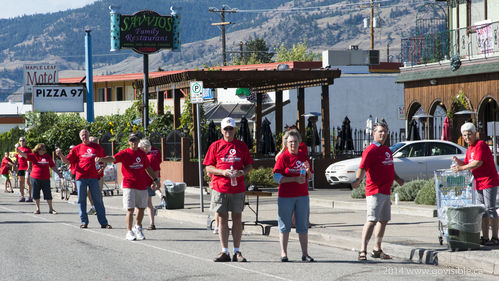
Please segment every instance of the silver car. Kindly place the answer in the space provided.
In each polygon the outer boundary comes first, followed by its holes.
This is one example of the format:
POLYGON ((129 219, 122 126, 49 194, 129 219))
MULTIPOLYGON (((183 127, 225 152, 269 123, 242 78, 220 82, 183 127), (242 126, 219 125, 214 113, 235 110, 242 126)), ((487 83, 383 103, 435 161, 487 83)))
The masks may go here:
MULTIPOLYGON (((466 148, 448 141, 434 140, 421 140, 419 141, 407 141, 397 143, 390 147, 393 155, 395 169, 398 175, 405 180, 424 179, 432 178, 436 169, 445 169, 450 168, 452 156, 457 156, 459 159, 464 160, 466 148)), ((326 170, 325 175, 330 185, 342 183, 352 183, 356 177, 356 173, 361 161, 361 157, 332 163, 326 170)))

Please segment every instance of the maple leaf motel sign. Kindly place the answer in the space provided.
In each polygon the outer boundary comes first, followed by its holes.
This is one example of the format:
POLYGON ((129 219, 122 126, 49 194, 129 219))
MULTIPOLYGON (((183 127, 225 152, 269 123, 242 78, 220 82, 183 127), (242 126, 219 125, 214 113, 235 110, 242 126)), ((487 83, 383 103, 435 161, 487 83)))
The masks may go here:
MULTIPOLYGON (((180 16, 171 8, 171 15, 167 16, 160 15, 154 11, 148 10, 140 11, 132 15, 122 15, 118 13, 113 6, 110 6, 111 40, 111 51, 117 51, 121 49, 131 49, 135 52, 143 55, 143 61, 144 83, 143 93, 149 93, 148 92, 148 55, 156 52, 162 49, 170 49, 173 51, 180 51, 180 16)), ((149 110, 148 94, 142 94, 143 118, 143 124, 146 135, 149 122, 149 118, 148 114, 149 110)))

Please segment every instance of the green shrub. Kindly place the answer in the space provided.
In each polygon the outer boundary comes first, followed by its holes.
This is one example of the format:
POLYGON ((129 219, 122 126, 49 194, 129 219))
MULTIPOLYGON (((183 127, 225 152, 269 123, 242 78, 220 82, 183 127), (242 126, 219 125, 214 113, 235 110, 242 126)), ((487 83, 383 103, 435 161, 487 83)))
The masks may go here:
POLYGON ((365 192, 365 179, 363 179, 359 186, 357 188, 353 189, 352 190, 351 197, 357 199, 362 199, 366 197, 365 192))
POLYGON ((248 173, 247 178, 248 182, 258 188, 275 187, 279 185, 274 181, 273 174, 273 169, 271 168, 259 167, 258 169, 254 169, 248 173))
POLYGON ((435 185, 434 180, 429 179, 431 180, 426 181, 426 182, 417 195, 415 199, 415 203, 417 204, 430 205, 436 205, 436 196, 435 185))
POLYGON ((414 201, 418 193, 427 182, 426 180, 415 180, 405 183, 403 186, 399 186, 394 189, 391 196, 392 200, 394 200, 395 193, 399 193, 399 200, 402 201, 414 201))

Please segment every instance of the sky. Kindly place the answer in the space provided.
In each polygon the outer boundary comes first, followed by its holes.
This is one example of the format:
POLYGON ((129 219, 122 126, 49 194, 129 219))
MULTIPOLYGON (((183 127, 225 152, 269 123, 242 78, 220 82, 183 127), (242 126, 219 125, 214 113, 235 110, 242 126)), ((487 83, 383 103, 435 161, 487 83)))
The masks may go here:
POLYGON ((61 11, 69 9, 80 8, 86 5, 98 1, 96 0, 0 0, 0 4, 2 8, 0 10, 0 18, 12 18, 17 16, 28 15, 61 11))

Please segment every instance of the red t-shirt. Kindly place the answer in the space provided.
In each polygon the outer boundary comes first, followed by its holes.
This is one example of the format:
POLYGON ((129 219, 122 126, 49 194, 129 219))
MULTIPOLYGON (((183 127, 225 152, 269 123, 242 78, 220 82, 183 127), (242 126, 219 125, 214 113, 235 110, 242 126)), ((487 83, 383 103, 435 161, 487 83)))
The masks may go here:
POLYGON ((99 145, 94 143, 90 143, 87 145, 82 143, 72 148, 67 157, 70 163, 75 164, 76 180, 83 179, 99 179, 96 168, 95 157, 105 157, 106 155, 104 149, 99 145))
POLYGON ((162 161, 161 156, 161 152, 159 149, 152 147, 151 148, 151 149, 147 156, 150 162, 151 166, 152 169, 157 172, 157 175, 159 178, 160 174, 160 165, 162 161))
POLYGON ((498 175, 493 158, 492 153, 487 144, 483 140, 478 140, 472 145, 468 147, 464 161, 466 165, 467 164, 473 161, 482 161, 483 163, 480 167, 471 170, 471 174, 472 173, 476 182, 476 189, 481 190, 493 187, 499 185, 498 175))
MULTIPOLYGON (((20 154, 16 153, 16 157, 18 162, 18 170, 28 170, 28 160, 22 157, 20 154)), ((25 147, 19 146, 18 149, 27 154, 32 152, 30 148, 29 147, 25 147)))
MULTIPOLYGON (((210 145, 206 154, 203 164, 206 166, 214 166, 218 169, 230 169, 231 165, 236 170, 242 170, 244 167, 252 164, 253 160, 245 143, 239 140, 235 139, 231 142, 228 142, 223 139, 219 139, 210 145)), ((213 174, 211 183, 213 189, 221 193, 238 193, 245 192, 244 177, 245 176, 237 177, 238 186, 231 186, 231 178, 213 174)))
POLYGON ((1 175, 8 175, 11 167, 8 163, 13 163, 13 161, 8 157, 4 157, 1 163, 1 167, 0 170, 1 175))
POLYGON ((373 195, 379 193, 390 195, 391 193, 391 187, 394 181, 395 173, 392 154, 389 148, 383 145, 378 146, 372 143, 364 151, 362 155, 362 159, 359 167, 365 170, 367 175, 366 178, 366 196, 373 195))
POLYGON ((114 163, 122 162, 121 169, 123 177, 123 188, 129 188, 141 190, 146 190, 151 182, 151 177, 146 173, 146 168, 150 166, 150 163, 145 152, 140 149, 135 150, 135 151, 130 148, 128 148, 121 151, 114 155, 115 161, 114 163))
POLYGON ((44 180, 50 179, 50 167, 56 166, 52 159, 50 155, 46 153, 42 155, 41 155, 37 153, 28 153, 27 156, 28 156, 27 160, 33 163, 32 171, 30 175, 32 178, 44 180))
MULTIPOLYGON (((288 149, 284 149, 286 150, 281 154, 277 160, 272 173, 278 173, 286 177, 300 177, 300 169, 304 162, 308 162, 308 156, 303 150, 299 150, 297 155, 290 153, 288 149)), ((287 183, 281 183, 278 188, 278 197, 289 197, 308 196, 308 186, 307 182, 300 184, 296 182, 289 182, 287 183)))

